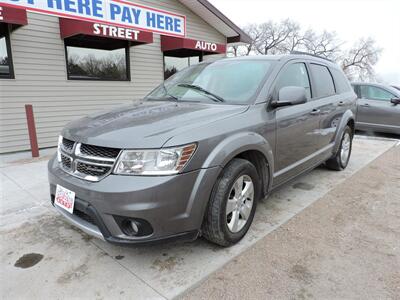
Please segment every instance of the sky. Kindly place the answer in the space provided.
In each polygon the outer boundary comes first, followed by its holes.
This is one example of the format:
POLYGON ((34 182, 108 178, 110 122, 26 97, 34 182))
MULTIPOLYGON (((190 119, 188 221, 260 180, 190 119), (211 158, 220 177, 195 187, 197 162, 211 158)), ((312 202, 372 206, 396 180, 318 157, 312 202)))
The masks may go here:
POLYGON ((345 42, 344 47, 350 47, 354 42, 363 37, 372 37, 383 50, 379 61, 375 67, 376 74, 387 83, 400 85, 400 0, 209 0, 214 5, 236 24, 241 27, 250 23, 260 23, 268 21, 279 21, 288 18, 297 22, 305 29, 336 31, 339 39, 345 42))

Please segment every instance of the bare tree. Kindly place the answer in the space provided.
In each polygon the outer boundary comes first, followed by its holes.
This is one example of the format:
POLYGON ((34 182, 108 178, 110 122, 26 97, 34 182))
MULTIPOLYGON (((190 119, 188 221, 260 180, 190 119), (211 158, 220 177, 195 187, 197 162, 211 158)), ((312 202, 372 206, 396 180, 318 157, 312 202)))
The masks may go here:
POLYGON ((228 51, 231 55, 235 56, 247 56, 249 55, 256 50, 256 46, 260 41, 260 39, 263 34, 262 30, 258 24, 250 24, 246 26, 242 29, 251 37, 251 43, 243 45, 235 45, 231 47, 228 51))
POLYGON ((271 54, 275 54, 282 53, 285 44, 294 32, 297 32, 299 28, 298 24, 287 19, 279 23, 272 22, 272 21, 260 24, 259 29, 261 35, 259 39, 255 44, 255 50, 260 54, 264 55, 271 54))
POLYGON ((278 54, 289 53, 293 51, 300 51, 324 57, 338 62, 341 66, 346 74, 351 80, 358 79, 364 80, 369 79, 374 79, 374 71, 373 67, 377 63, 381 50, 376 46, 375 41, 370 38, 360 40, 348 50, 344 49, 344 43, 340 40, 335 32, 324 31, 320 33, 310 29, 305 31, 295 22, 288 19, 279 22, 269 22, 258 24, 251 24, 244 27, 244 31, 252 38, 252 43, 245 45, 237 45, 230 47, 229 51, 230 55, 237 56, 249 55, 253 54, 257 55, 278 54))
POLYGON ((381 48, 377 47, 375 42, 371 37, 366 39, 361 39, 357 42, 348 50, 344 52, 341 61, 341 66, 346 75, 352 80, 371 80, 375 79, 374 65, 377 63, 382 50, 381 48))
POLYGON ((318 34, 312 31, 308 31, 307 37, 305 37, 305 41, 304 46, 305 46, 306 52, 331 59, 335 59, 339 56, 341 47, 343 46, 343 43, 338 40, 336 32, 332 32, 324 31, 320 34, 318 34))

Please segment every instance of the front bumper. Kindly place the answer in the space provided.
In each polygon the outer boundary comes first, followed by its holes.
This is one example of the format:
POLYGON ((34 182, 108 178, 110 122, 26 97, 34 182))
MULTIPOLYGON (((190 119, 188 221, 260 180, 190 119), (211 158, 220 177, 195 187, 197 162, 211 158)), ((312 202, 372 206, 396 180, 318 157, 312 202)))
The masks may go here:
POLYGON ((210 196, 212 188, 220 171, 219 167, 198 170, 186 173, 170 176, 132 176, 110 175, 99 182, 89 182, 72 176, 64 172, 54 157, 48 164, 50 191, 53 203, 57 184, 75 192, 76 198, 74 214, 70 214, 57 207, 56 208, 68 221, 89 234, 106 240, 112 243, 123 244, 140 244, 175 239, 187 239, 192 240, 196 238, 200 229, 204 212, 210 196), (120 218, 130 218, 140 220, 151 226, 151 232, 142 236, 128 236, 121 227, 120 218))

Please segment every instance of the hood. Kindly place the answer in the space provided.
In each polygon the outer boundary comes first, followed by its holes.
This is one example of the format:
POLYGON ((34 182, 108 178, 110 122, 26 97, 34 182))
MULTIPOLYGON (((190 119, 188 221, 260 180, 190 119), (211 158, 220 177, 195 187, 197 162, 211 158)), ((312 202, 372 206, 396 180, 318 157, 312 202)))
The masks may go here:
MULTIPOLYGON (((64 129, 62 134, 65 138, 84 143, 93 145, 117 148, 124 148, 129 149, 160 148, 171 138, 181 133, 243 112, 247 110, 248 106, 234 105, 225 105, 187 102, 153 101, 145 101, 116 109, 108 112, 88 116, 69 123, 64 129)), ((193 132, 193 141, 196 141, 195 132, 193 132)))

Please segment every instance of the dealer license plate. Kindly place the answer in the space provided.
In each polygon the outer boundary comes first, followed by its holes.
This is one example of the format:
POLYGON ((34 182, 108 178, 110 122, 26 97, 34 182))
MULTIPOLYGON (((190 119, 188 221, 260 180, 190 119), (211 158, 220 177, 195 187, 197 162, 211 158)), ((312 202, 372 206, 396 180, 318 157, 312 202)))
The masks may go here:
POLYGON ((75 197, 75 192, 69 190, 59 185, 57 185, 56 190, 55 201, 55 205, 56 205, 67 211, 72 214, 73 213, 75 197))

